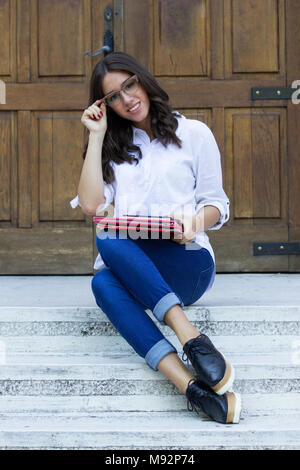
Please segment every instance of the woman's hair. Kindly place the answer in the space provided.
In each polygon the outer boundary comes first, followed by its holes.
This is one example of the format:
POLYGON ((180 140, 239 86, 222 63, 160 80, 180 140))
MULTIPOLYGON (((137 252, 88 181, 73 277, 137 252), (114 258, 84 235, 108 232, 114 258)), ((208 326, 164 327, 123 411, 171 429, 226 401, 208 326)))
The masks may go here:
MULTIPOLYGON (((178 123, 175 116, 180 117, 180 115, 173 111, 170 105, 168 104, 169 98, 166 92, 162 90, 153 76, 140 64, 134 58, 123 52, 117 52, 109 54, 96 64, 91 77, 89 107, 97 100, 104 96, 102 85, 103 78, 108 72, 117 71, 124 71, 132 75, 137 75, 139 83, 147 94, 150 102, 150 108, 151 128, 153 136, 161 142, 165 147, 170 143, 174 143, 181 148, 181 141, 175 133, 178 123)), ((107 106, 107 129, 103 143, 102 152, 102 162, 103 178, 106 183, 112 183, 115 178, 113 169, 109 161, 113 161, 118 164, 126 161, 132 164, 134 160, 137 164, 142 157, 141 151, 139 147, 133 144, 133 138, 132 121, 122 118, 111 108, 107 106), (138 158, 129 154, 134 152, 137 152, 138 158)), ((88 129, 85 127, 85 137, 86 141, 83 156, 84 159, 87 153, 88 141, 88 129)))

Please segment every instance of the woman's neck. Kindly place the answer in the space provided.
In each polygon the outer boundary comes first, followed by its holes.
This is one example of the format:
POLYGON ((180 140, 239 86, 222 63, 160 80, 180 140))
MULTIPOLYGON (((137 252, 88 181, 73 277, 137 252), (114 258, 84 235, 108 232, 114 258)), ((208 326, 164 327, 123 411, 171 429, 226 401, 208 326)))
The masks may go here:
POLYGON ((150 117, 149 115, 144 121, 132 124, 135 125, 133 126, 140 129, 146 132, 148 135, 150 139, 150 141, 154 140, 154 137, 152 133, 150 117))

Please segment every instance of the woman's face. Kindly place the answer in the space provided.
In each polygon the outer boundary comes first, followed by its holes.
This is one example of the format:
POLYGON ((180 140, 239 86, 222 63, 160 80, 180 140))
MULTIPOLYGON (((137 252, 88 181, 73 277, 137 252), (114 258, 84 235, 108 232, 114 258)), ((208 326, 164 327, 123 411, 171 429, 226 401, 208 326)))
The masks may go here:
MULTIPOLYGON (((137 127, 143 128, 147 126, 150 106, 150 102, 147 94, 139 83, 137 88, 133 95, 129 95, 122 91, 121 94, 121 103, 112 105, 112 109, 121 117, 131 121, 137 127)), ((129 73, 121 71, 115 71, 109 72, 104 76, 102 83, 103 94, 106 95, 112 91, 119 91, 124 81, 128 79, 131 75, 129 73)))

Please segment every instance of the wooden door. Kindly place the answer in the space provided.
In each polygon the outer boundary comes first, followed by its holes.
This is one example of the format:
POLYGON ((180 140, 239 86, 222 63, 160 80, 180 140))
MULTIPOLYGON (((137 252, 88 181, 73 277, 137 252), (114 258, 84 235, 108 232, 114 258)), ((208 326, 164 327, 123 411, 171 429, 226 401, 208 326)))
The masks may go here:
POLYGON ((82 163, 82 154, 84 139, 84 129, 80 121, 82 113, 87 105, 89 92, 88 85, 93 66, 99 59, 92 59, 83 53, 89 50, 95 50, 102 46, 104 22, 103 17, 106 2, 102 0, 0 0, 0 79, 6 83, 6 104, 0 104, 0 133, 1 139, 0 162, 1 169, 0 176, 1 197, 0 204, 0 274, 84 274, 93 272, 94 250, 94 236, 91 218, 86 216, 79 210, 73 211, 68 202, 76 195, 82 163))
POLYGON ((117 2, 123 7, 122 24, 122 50, 136 57, 155 75, 161 85, 168 93, 173 107, 189 117, 203 121, 212 129, 221 151, 224 188, 231 202, 231 219, 218 231, 208 231, 209 237, 216 252, 217 272, 277 272, 300 271, 300 257, 295 255, 253 256, 253 246, 254 242, 277 242, 300 241, 300 191, 297 182, 300 178, 300 105, 293 104, 291 100, 253 101, 251 97, 251 89, 255 87, 288 87, 295 80, 300 80, 300 57, 299 2, 295 0, 128 0, 117 2))
POLYGON ((231 218, 221 230, 208 232, 215 251, 218 272, 284 272, 300 270, 299 256, 253 256, 253 243, 267 241, 300 241, 300 193, 298 182, 300 175, 299 144, 300 107, 289 100, 251 101, 251 87, 266 86, 287 86, 300 77, 300 34, 297 18, 298 0, 8 0, 0 0, 0 79, 6 83, 6 104, 0 104, 1 166, 0 233, 0 274, 91 274, 96 253, 94 228, 90 217, 84 216, 80 209, 72 210, 68 203, 76 194, 82 163, 84 132, 80 117, 88 101, 88 86, 91 72, 99 57, 92 58, 84 55, 85 51, 101 48, 104 29, 104 8, 113 7, 115 49, 133 55, 151 71, 169 95, 172 106, 188 117, 202 120, 212 129, 221 150, 224 188, 231 201, 231 218))

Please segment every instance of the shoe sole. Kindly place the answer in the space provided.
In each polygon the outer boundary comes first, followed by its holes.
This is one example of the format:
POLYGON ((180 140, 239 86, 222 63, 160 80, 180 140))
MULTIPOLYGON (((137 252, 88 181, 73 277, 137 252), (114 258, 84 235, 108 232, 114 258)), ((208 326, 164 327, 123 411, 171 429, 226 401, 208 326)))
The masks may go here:
POLYGON ((241 395, 237 393, 231 392, 227 392, 226 394, 228 405, 228 410, 226 424, 238 424, 240 419, 241 410, 242 406, 241 401, 241 395))
POLYGON ((234 381, 235 377, 235 372, 234 368, 230 363, 225 360, 226 364, 226 367, 224 376, 220 382, 214 386, 212 387, 213 391, 219 395, 222 395, 226 393, 232 385, 234 381))

